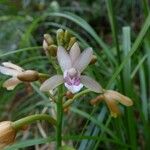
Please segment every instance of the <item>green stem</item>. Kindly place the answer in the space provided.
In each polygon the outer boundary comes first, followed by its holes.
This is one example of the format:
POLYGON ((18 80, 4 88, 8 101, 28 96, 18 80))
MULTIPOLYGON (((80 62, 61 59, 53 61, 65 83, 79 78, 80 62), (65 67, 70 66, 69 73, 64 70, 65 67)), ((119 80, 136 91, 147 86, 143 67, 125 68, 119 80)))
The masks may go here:
POLYGON ((42 78, 49 78, 51 76, 49 74, 39 73, 39 76, 42 78))
POLYGON ((56 134, 56 138, 57 146, 57 150, 59 150, 60 146, 61 148, 62 138, 62 127, 63 113, 63 103, 62 94, 63 90, 62 92, 62 86, 60 86, 59 89, 59 94, 57 102, 57 119, 56 134))
POLYGON ((43 120, 47 121, 51 124, 56 125, 56 120, 54 119, 50 116, 46 114, 36 114, 34 115, 28 116, 24 118, 18 120, 12 123, 13 128, 17 130, 18 130, 24 126, 32 123, 39 120, 43 120))
POLYGON ((73 103, 75 99, 85 94, 90 92, 92 90, 87 89, 77 94, 71 99, 68 100, 64 103, 63 108, 67 108, 69 106, 73 103))

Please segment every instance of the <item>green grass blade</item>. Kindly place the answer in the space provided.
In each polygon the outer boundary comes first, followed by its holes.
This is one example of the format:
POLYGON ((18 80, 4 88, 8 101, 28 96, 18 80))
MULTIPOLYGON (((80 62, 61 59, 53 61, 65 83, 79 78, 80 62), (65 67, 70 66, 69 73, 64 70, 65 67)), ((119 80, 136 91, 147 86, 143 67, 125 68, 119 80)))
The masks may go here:
POLYGON ((111 85, 117 77, 123 68, 124 66, 130 58, 138 49, 142 43, 144 39, 144 38, 146 35, 150 27, 150 14, 149 14, 142 28, 142 29, 139 34, 132 47, 130 51, 126 57, 124 59, 118 68, 117 68, 112 77, 109 81, 106 87, 108 88, 112 86, 111 85))

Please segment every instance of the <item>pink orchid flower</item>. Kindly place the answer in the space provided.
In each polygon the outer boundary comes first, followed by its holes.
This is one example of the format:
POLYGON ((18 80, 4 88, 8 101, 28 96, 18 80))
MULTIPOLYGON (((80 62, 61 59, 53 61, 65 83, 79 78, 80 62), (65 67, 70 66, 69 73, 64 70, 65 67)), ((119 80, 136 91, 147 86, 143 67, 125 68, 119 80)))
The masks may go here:
POLYGON ((41 91, 47 91, 52 90, 58 86, 64 83, 65 86, 70 92, 75 93, 81 90, 82 87, 84 86, 92 91, 97 92, 95 93, 100 93, 102 90, 101 86, 94 80, 91 78, 85 75, 80 75, 89 64, 92 58, 93 52, 92 48, 88 48, 81 53, 80 50, 78 43, 76 41, 70 50, 69 54, 62 46, 58 46, 57 55, 58 62, 60 66, 63 73, 63 75, 55 75, 50 78, 43 83, 40 88, 41 91))

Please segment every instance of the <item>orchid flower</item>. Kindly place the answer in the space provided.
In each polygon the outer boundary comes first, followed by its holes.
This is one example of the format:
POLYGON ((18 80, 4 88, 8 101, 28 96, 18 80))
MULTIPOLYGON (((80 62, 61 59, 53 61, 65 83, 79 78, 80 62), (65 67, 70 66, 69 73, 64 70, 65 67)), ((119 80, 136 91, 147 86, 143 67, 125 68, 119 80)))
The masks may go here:
POLYGON ((116 117, 121 114, 121 112, 118 106, 118 103, 122 103, 120 104, 127 106, 131 106, 133 105, 133 101, 128 97, 123 95, 120 93, 116 91, 110 90, 104 90, 104 93, 103 94, 96 97, 95 99, 91 100, 91 104, 93 104, 93 105, 97 103, 102 101, 103 100, 105 101, 110 111, 112 117, 116 117))
POLYGON ((33 70, 25 70, 21 67, 10 62, 3 62, 2 65, 4 66, 0 66, 0 73, 3 73, 1 74, 12 76, 11 78, 7 80, 3 83, 3 87, 7 88, 7 90, 13 90, 19 83, 24 82, 29 82, 36 81, 38 78, 38 72, 37 72, 33 70))
POLYGON ((63 75, 55 75, 50 78, 43 83, 40 88, 41 91, 47 91, 52 90, 58 86, 64 83, 65 86, 70 92, 75 93, 81 90, 82 87, 84 86, 92 91, 97 92, 95 93, 100 93, 102 89, 100 85, 94 80, 88 76, 82 75, 81 74, 88 65, 90 62, 92 58, 93 52, 92 48, 88 48, 81 53, 80 50, 78 43, 76 42, 71 48, 69 54, 62 46, 58 46, 57 53, 57 59, 63 73, 63 75))

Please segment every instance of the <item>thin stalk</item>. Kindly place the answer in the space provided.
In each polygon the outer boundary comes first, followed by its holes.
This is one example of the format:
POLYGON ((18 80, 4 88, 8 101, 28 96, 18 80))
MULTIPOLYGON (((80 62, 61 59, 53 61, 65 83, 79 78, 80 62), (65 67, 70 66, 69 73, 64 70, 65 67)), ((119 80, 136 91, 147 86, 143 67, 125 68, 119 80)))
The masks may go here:
POLYGON ((71 105, 74 101, 76 99, 85 94, 90 92, 92 90, 87 89, 75 95, 72 99, 68 99, 63 105, 63 108, 66 108, 71 105))
POLYGON ((62 92, 62 86, 60 86, 59 89, 59 93, 57 103, 57 119, 56 134, 56 138, 57 146, 56 144, 57 150, 59 150, 60 146, 61 148, 62 138, 62 127, 63 113, 63 103, 62 94, 63 90, 62 92))
POLYGON ((39 73, 39 76, 45 78, 49 78, 51 76, 49 74, 39 73))
POLYGON ((56 125, 56 120, 54 119, 50 116, 46 114, 36 114, 34 115, 28 116, 24 118, 18 120, 12 123, 13 128, 17 130, 18 130, 24 126, 32 123, 36 121, 43 120, 47 121, 51 124, 56 125))

